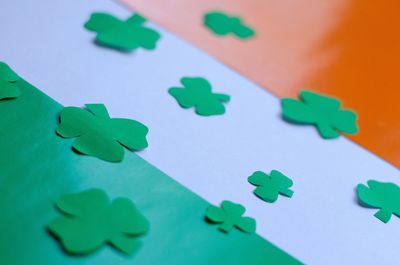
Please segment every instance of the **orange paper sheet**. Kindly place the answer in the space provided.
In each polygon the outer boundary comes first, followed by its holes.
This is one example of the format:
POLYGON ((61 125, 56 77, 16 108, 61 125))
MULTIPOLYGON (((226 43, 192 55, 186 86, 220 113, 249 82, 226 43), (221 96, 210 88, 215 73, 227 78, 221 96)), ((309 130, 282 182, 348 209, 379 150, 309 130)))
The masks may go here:
POLYGON ((397 13, 400 9, 400 1, 395 0, 377 1, 355 0, 332 0, 328 1, 314 0, 171 0, 121 0, 127 5, 201 48, 250 79, 256 82, 279 97, 296 96, 300 89, 308 88, 335 96, 343 100, 345 107, 354 109, 359 115, 360 134, 350 138, 400 168, 400 111, 397 102, 400 95, 400 80, 397 67, 400 62, 400 17, 397 13), (247 24, 251 25, 257 32, 255 38, 244 41, 239 40, 232 36, 220 37, 213 35, 203 24, 203 14, 211 10, 220 10, 241 16, 247 24))

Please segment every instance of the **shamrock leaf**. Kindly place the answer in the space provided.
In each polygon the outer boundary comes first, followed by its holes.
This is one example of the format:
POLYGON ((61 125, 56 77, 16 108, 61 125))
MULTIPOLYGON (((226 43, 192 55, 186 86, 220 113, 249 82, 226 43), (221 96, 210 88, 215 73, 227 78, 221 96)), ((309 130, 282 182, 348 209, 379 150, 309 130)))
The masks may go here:
POLYGON ((52 221, 48 226, 49 231, 57 237, 67 252, 73 254, 88 254, 98 249, 104 244, 109 243, 116 248, 127 254, 131 254, 140 246, 140 242, 137 237, 146 233, 149 229, 149 223, 136 208, 132 202, 125 198, 117 198, 111 202, 103 190, 96 189, 91 189, 83 192, 61 196, 56 202, 56 207, 65 215, 52 221))
POLYGON ((196 113, 203 116, 217 115, 225 113, 225 108, 222 102, 229 102, 231 96, 223 94, 212 93, 212 89, 210 83, 206 79, 198 77, 194 78, 185 77, 180 80, 184 88, 173 87, 169 89, 169 93, 177 100, 181 107, 188 108, 195 107, 196 113))
POLYGON ((229 34, 233 34, 237 37, 241 39, 246 39, 251 37, 255 35, 254 30, 248 26, 244 24, 240 18, 235 16, 230 16, 222 12, 216 11, 205 13, 204 18, 204 25, 206 26, 217 35, 224 36, 229 34))
POLYGON ((367 181, 368 187, 360 183, 357 187, 357 191, 360 204, 366 207, 375 208, 379 208, 381 209, 374 215, 379 219, 386 224, 390 220, 392 213, 400 217, 400 188, 396 184, 390 183, 381 182, 373 180, 367 181))
POLYGON ((148 146, 146 138, 148 129, 145 125, 133 120, 118 118, 110 118, 106 108, 103 104, 86 104, 87 110, 76 107, 67 107, 62 110, 60 114, 60 123, 57 129, 57 133, 64 138, 69 138, 78 137, 73 143, 73 148, 83 154, 94 156, 107 161, 116 162, 122 161, 124 154, 124 150, 122 146, 132 150, 137 150, 142 149, 148 146))
POLYGON ((325 96, 309 91, 300 91, 300 97, 301 101, 289 98, 282 99, 283 117, 289 121, 290 121, 302 124, 314 124, 317 128, 321 136, 326 139, 336 138, 340 136, 339 132, 342 132, 350 134, 354 134, 358 132, 356 121, 357 118, 356 113, 350 110, 341 110, 340 108, 341 102, 337 99, 331 97, 325 96))
POLYGON ((16 82, 20 79, 18 75, 6 64, 2 62, 0 62, 0 100, 3 99, 15 98, 19 96, 20 94, 20 90, 16 82))
POLYGON ((234 226, 246 233, 254 233, 256 228, 256 222, 253 218, 247 217, 241 217, 245 213, 245 209, 242 205, 234 203, 230 201, 223 201, 220 208, 210 205, 206 212, 206 218, 210 221, 216 223, 222 223, 219 227, 220 230, 226 233, 230 232, 230 231, 234 226))
POLYGON ((293 184, 292 180, 278 171, 272 170, 269 176, 263 172, 259 171, 254 172, 248 179, 249 183, 254 184, 252 185, 258 186, 254 191, 255 195, 256 195, 263 200, 267 202, 275 202, 280 194, 290 197, 295 193, 289 189, 293 184))
POLYGON ((146 20, 145 18, 138 14, 133 15, 125 21, 122 21, 111 15, 104 13, 93 13, 88 22, 85 23, 85 28, 89 30, 97 33, 96 40, 99 44, 117 49, 130 51, 140 47, 150 50, 155 49, 157 41, 160 39, 160 34, 154 30, 143 26, 143 24, 146 20))

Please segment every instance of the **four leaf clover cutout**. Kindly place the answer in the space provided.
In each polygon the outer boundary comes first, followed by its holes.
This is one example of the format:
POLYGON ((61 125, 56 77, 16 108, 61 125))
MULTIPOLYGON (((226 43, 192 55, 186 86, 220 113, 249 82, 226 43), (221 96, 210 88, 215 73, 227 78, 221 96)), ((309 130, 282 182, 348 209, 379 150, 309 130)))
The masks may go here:
POLYGON ((300 101, 295 99, 287 98, 282 99, 282 103, 283 117, 287 120, 295 123, 304 124, 312 124, 316 126, 321 136, 326 139, 336 138, 340 136, 340 132, 351 134, 354 134, 358 132, 358 128, 356 122, 357 116, 355 112, 350 110, 344 110, 340 109, 341 102, 337 99, 331 97, 325 96, 309 91, 300 91, 300 101))
POLYGON ((10 99, 18 97, 20 94, 20 89, 17 84, 17 82, 20 78, 6 63, 0 62, 0 100, 5 99, 10 99))
POLYGON ((123 146, 132 150, 139 150, 147 147, 148 145, 146 138, 148 132, 148 128, 139 122, 133 120, 120 118, 110 118, 106 108, 103 104, 87 104, 85 109, 74 107, 67 107, 62 110, 60 114, 60 123, 56 131, 61 136, 65 138, 76 138, 73 143, 73 148, 77 151, 84 154, 97 157, 104 160, 112 162, 118 162, 122 161, 124 154, 123 146))
POLYGON ((210 84, 206 79, 198 77, 191 78, 189 77, 185 77, 180 80, 184 88, 177 87, 173 87, 169 89, 169 94, 173 96, 178 102, 181 107, 185 108, 189 108, 194 107, 197 114, 204 116, 219 115, 225 113, 224 102, 229 102, 230 96, 225 94, 213 93, 212 88, 210 84))
POLYGON ((160 34, 155 30, 142 26, 146 19, 138 14, 133 15, 125 21, 123 21, 107 13, 93 13, 88 21, 84 26, 89 30, 97 33, 96 40, 98 44, 121 50, 130 51, 140 47, 150 50, 155 49, 157 43, 160 38, 160 34))
POLYGON ((90 253, 98 249, 107 242, 119 250, 127 254, 131 254, 140 247, 140 242, 137 237, 145 234, 149 229, 149 223, 143 215, 139 212, 131 201, 125 198, 117 198, 111 202, 104 191, 97 189, 91 189, 86 191, 62 196, 56 201, 56 207, 65 215, 56 219, 49 223, 48 228, 61 242, 63 247, 68 253, 81 255, 90 253))

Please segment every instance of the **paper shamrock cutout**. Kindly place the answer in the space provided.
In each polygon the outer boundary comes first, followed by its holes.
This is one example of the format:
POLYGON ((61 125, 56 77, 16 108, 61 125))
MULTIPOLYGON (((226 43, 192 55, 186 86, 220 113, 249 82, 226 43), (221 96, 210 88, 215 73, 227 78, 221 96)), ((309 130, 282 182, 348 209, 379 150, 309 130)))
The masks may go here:
POLYGON ((0 100, 3 99, 8 99, 15 98, 19 96, 20 96, 20 90, 17 84, 15 83, 20 79, 19 77, 6 63, 0 62, 0 100))
POLYGON ((373 180, 370 180, 367 182, 368 186, 361 184, 357 185, 357 191, 360 204, 366 207, 375 208, 381 208, 374 216, 382 221, 382 222, 386 223, 390 220, 392 213, 400 217, 400 188, 396 184, 390 183, 381 182, 373 180))
POLYGON ((218 229, 226 233, 231 231, 233 227, 236 227, 242 231, 248 233, 254 233, 256 229, 256 222, 253 218, 241 216, 245 213, 245 209, 242 205, 234 203, 226 200, 221 203, 221 208, 211 205, 208 208, 206 212, 206 219, 214 223, 221 223, 218 229))
POLYGON ((104 244, 109 243, 117 249, 127 254, 132 254, 141 244, 138 237, 146 233, 149 229, 149 224, 143 215, 139 212, 131 201, 125 198, 117 198, 111 202, 103 190, 96 189, 91 189, 83 192, 61 196, 56 202, 57 209, 65 215, 58 218, 49 223, 48 228, 60 241, 63 247, 68 253, 81 255, 90 253, 98 249, 104 244))
POLYGON ((197 114, 204 116, 219 115, 225 113, 224 102, 229 102, 231 96, 224 94, 212 93, 212 88, 210 84, 206 79, 199 77, 191 78, 185 77, 180 80, 184 88, 177 87, 173 87, 168 90, 169 94, 173 96, 178 102, 181 107, 185 108, 189 108, 194 107, 197 114))
POLYGON ((279 194, 281 194, 288 197, 292 197, 294 192, 289 189, 293 184, 292 180, 278 171, 272 170, 269 176, 263 172, 259 171, 254 172, 248 179, 249 183, 259 187, 254 190, 254 194, 263 200, 267 202, 274 203, 277 199, 279 194))
POLYGON ((340 109, 341 102, 336 98, 325 96, 309 91, 300 91, 300 101, 295 99, 287 98, 282 99, 282 103, 283 117, 289 121, 301 124, 312 124, 316 126, 321 136, 326 139, 336 138, 340 136, 339 132, 342 132, 350 134, 356 134, 358 130, 356 122, 357 116, 354 111, 345 109, 340 109))
POLYGON ((229 34, 233 34, 237 37, 241 39, 247 39, 255 35, 255 31, 250 27, 244 24, 240 18, 236 16, 231 16, 222 12, 218 11, 213 11, 205 14, 204 17, 204 25, 206 26, 213 32, 217 35, 224 36, 229 34))
POLYGON ((60 123, 57 129, 57 133, 64 138, 77 138, 73 143, 73 148, 79 152, 87 155, 94 156, 107 161, 116 162, 122 161, 124 154, 123 146, 131 150, 138 150, 148 147, 146 136, 148 132, 148 128, 139 122, 133 120, 120 118, 110 118, 106 108, 103 104, 86 104, 87 110, 76 107, 67 107, 62 110, 60 114, 60 123))
POLYGON ((150 50, 155 49, 157 43, 160 38, 160 34, 155 30, 142 26, 146 19, 138 14, 133 15, 125 21, 123 21, 107 13, 93 13, 90 18, 85 24, 84 27, 89 30, 97 33, 96 40, 99 44, 117 49, 130 51, 140 47, 150 50))

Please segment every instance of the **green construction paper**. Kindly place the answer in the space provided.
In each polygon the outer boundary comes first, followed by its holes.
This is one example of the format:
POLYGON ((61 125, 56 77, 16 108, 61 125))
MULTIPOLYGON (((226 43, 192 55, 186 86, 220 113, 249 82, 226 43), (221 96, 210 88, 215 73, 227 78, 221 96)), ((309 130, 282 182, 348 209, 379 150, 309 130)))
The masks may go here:
POLYGON ((280 172, 276 170, 272 170, 269 176, 261 171, 256 171, 248 178, 248 182, 258 187, 254 190, 254 194, 263 200, 267 202, 274 203, 277 199, 279 194, 281 194, 288 197, 292 197, 294 192, 289 189, 293 184, 292 180, 280 172))
POLYGON ((248 233, 254 233, 256 229, 256 223, 255 219, 249 217, 245 217, 241 216, 245 213, 246 208, 241 205, 229 201, 224 200, 221 205, 221 208, 211 205, 207 208, 206 215, 206 219, 214 223, 221 223, 218 229, 228 234, 235 226, 242 231, 248 233))
POLYGON ((67 252, 73 254, 87 254, 96 250, 106 243, 109 243, 119 250, 127 254, 132 254, 141 245, 137 237, 146 233, 149 229, 149 223, 143 215, 139 212, 131 201, 125 198, 117 198, 111 202, 105 192, 99 189, 91 189, 86 191, 62 196, 56 201, 56 207, 65 215, 52 221, 48 226, 49 230, 59 239, 67 252))
POLYGON ((263 263, 289 265, 302 263, 257 234, 246 234, 234 229, 228 234, 216 232, 204 219, 204 211, 210 204, 134 153, 127 152, 122 163, 105 163, 98 159, 88 159, 84 156, 79 156, 70 151, 71 142, 58 137, 54 133, 62 106, 22 79, 16 82, 21 90, 21 96, 16 100, 3 101, 0 105, 0 123, 5 129, 1 131, 0 144, 0 159, 1 163, 0 186, 1 201, 0 206, 0 259, 11 265, 42 265, 46 264, 81 265, 85 264, 126 265, 136 264, 145 265, 163 264, 184 265, 219 265, 224 264, 239 265, 259 265, 263 263), (49 223, 61 215, 54 209, 54 202, 63 195, 85 190, 94 187, 104 190, 111 198, 124 197, 130 199, 151 224, 150 232, 143 238, 143 243, 139 250, 132 256, 125 255, 108 247, 103 247, 91 255, 70 256, 63 249, 61 245, 50 236, 47 227, 49 223))
POLYGON ((96 38, 96 42, 102 45, 121 50, 131 51, 140 47, 149 50, 155 49, 157 43, 160 38, 160 34, 158 32, 143 25, 146 21, 145 18, 138 14, 132 16, 125 21, 123 21, 107 13, 93 13, 90 18, 85 24, 84 27, 89 30, 97 33, 96 38))
POLYGON ((73 143, 73 148, 79 152, 87 155, 94 156, 107 161, 114 162, 119 162, 123 160, 124 154, 123 146, 131 150, 139 150, 147 147, 148 145, 146 138, 149 129, 144 125, 134 120, 118 118, 110 118, 106 108, 103 104, 87 104, 85 109, 74 107, 65 107, 60 114, 60 123, 57 129, 57 134, 65 138, 76 138, 73 143))
POLYGON ((229 102, 231 96, 224 94, 212 93, 212 88, 210 83, 206 79, 199 77, 189 78, 191 77, 185 77, 181 79, 181 84, 185 87, 173 87, 168 90, 169 94, 173 96, 178 102, 180 106, 186 109, 187 108, 195 107, 196 113, 203 116, 220 115, 225 113, 225 109, 224 102, 229 102))
POLYGON ((374 180, 370 180, 367 182, 368 186, 362 184, 358 184, 357 188, 358 198, 361 205, 365 207, 374 208, 381 208, 374 216, 382 221, 382 222, 386 223, 390 220, 392 213, 400 217, 400 188, 396 184, 390 183, 381 182, 374 180))
POLYGON ((311 91, 303 91, 300 92, 300 100, 289 98, 282 99, 282 105, 283 117, 288 121, 301 124, 310 124, 315 125, 321 136, 326 139, 330 139, 339 137, 341 132, 349 134, 356 134, 358 131, 357 122, 356 124, 357 116, 354 111, 346 109, 340 109, 341 103, 339 99, 318 94, 311 91))
POLYGON ((240 39, 247 39, 255 35, 255 31, 250 27, 244 24, 240 17, 234 16, 229 15, 223 12, 217 11, 214 11, 205 13, 204 18, 204 25, 208 27, 211 31, 217 35, 224 36, 230 34, 234 35, 240 39))
POLYGON ((20 90, 16 82, 20 79, 18 75, 5 63, 4 62, 0 62, 0 100, 5 99, 11 99, 20 96, 20 90))

